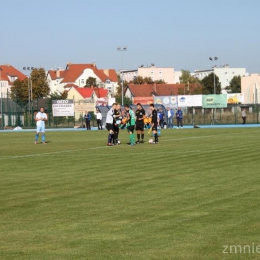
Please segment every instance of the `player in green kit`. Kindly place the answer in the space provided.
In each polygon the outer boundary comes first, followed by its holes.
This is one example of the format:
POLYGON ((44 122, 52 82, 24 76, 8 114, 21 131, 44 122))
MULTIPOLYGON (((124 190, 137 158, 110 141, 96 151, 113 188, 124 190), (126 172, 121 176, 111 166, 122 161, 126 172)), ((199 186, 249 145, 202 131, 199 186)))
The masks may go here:
POLYGON ((129 145, 134 146, 135 144, 134 127, 135 129, 135 114, 133 110, 132 110, 128 104, 127 104, 123 107, 125 107, 127 114, 127 122, 126 126, 128 131, 129 131, 129 135, 130 139, 129 145))

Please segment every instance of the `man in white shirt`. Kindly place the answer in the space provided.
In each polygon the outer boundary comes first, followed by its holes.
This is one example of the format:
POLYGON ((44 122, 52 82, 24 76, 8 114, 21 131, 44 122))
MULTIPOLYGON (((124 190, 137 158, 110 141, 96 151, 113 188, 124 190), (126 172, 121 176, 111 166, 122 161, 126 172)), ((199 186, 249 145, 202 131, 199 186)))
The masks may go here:
POLYGON ((172 111, 168 106, 167 111, 167 127, 169 128, 173 128, 173 112, 172 111))
POLYGON ((42 143, 45 144, 45 121, 47 121, 47 115, 44 111, 44 109, 45 108, 41 107, 39 112, 37 113, 35 117, 36 125, 36 134, 34 144, 37 144, 38 139, 39 135, 39 133, 42 133, 42 143))
POLYGON ((98 130, 102 130, 102 115, 100 111, 98 110, 97 110, 95 115, 96 115, 97 124, 98 128, 98 130))
POLYGON ((114 135, 114 119, 116 116, 114 114, 114 110, 116 109, 117 103, 113 103, 112 107, 111 108, 107 113, 106 120, 106 127, 109 132, 108 137, 108 141, 107 145, 109 146, 113 146, 112 142, 114 135))

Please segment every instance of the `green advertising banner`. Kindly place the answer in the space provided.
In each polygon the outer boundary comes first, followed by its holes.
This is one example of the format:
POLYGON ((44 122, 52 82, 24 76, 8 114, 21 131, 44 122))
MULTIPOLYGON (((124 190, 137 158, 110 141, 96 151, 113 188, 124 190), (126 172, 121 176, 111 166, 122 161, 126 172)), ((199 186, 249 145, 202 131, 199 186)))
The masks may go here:
POLYGON ((227 107, 227 94, 213 94, 211 95, 202 95, 202 107, 205 108, 222 108, 227 107))

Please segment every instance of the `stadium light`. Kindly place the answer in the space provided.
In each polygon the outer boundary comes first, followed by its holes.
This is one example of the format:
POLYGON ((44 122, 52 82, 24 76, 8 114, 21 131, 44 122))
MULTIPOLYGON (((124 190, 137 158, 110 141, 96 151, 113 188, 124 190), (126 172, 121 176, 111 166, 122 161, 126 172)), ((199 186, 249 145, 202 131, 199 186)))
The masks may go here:
POLYGON ((124 92, 124 87, 123 72, 123 52, 126 51, 127 51, 127 46, 123 46, 125 47, 120 48, 122 47, 117 47, 117 51, 121 51, 122 53, 121 59, 122 65, 121 72, 122 88, 122 107, 124 104, 124 99, 123 101, 124 95, 123 90, 124 92))
MULTIPOLYGON (((31 104, 30 101, 33 100, 32 86, 32 82, 30 85, 30 76, 28 76, 28 93, 29 109, 29 114, 31 114, 31 106, 30 108, 31 104)), ((34 69, 34 67, 23 67, 23 70, 30 70, 30 71, 34 69)))
MULTIPOLYGON (((214 80, 214 94, 216 94, 216 90, 215 81, 215 69, 216 65, 215 65, 211 68, 213 68, 214 80)), ((214 58, 214 60, 218 60, 218 57, 213 57, 215 58, 209 57, 209 59, 211 62, 214 58)))
MULTIPOLYGON (((215 69, 216 65, 215 65, 211 68, 213 68, 214 82, 214 94, 216 94, 216 89, 215 74, 215 69)), ((214 124, 215 119, 216 107, 215 109, 213 115, 213 126, 214 124)), ((218 57, 213 57, 215 58, 209 57, 209 59, 211 62, 214 58, 215 61, 218 60, 218 57)))

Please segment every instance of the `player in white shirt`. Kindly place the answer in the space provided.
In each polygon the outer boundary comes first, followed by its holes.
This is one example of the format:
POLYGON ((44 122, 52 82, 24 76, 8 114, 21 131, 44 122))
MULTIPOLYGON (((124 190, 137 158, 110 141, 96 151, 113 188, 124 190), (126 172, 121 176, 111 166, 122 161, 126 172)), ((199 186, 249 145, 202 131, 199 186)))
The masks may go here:
POLYGON ((112 142, 114 135, 114 119, 116 116, 114 114, 114 110, 116 109, 117 103, 113 103, 112 107, 111 108, 107 113, 106 120, 106 127, 109 132, 108 137, 108 141, 107 145, 109 146, 113 146, 112 142))
POLYGON ((37 144, 38 139, 39 135, 39 133, 42 133, 42 143, 45 144, 45 121, 47 121, 48 120, 47 115, 44 111, 44 109, 45 108, 41 107, 39 112, 37 113, 35 117, 36 125, 36 134, 34 144, 37 144))

